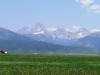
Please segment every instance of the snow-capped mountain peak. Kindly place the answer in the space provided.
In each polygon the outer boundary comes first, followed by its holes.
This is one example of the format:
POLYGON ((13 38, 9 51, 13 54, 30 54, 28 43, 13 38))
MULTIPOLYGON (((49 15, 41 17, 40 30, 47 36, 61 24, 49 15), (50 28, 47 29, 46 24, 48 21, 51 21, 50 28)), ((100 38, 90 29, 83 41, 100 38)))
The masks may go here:
POLYGON ((87 29, 83 28, 80 28, 75 34, 77 38, 82 38, 90 34, 90 33, 87 29))
POLYGON ((61 33, 66 33, 66 29, 64 27, 60 27, 58 28, 57 28, 56 32, 61 33))
POLYGON ((30 28, 26 26, 17 32, 17 33, 24 34, 30 34, 34 35, 39 34, 37 35, 41 34, 45 36, 47 36, 47 35, 53 38, 57 38, 61 39, 59 38, 64 39, 76 39, 84 37, 90 34, 90 33, 87 29, 83 28, 81 28, 77 31, 76 32, 72 32, 68 29, 61 26, 62 27, 55 28, 51 27, 53 28, 45 28, 43 24, 39 22, 33 27, 35 28, 30 28))
POLYGON ((38 22, 35 26, 35 28, 34 26, 35 31, 42 31, 46 30, 44 26, 43 27, 42 23, 38 22))

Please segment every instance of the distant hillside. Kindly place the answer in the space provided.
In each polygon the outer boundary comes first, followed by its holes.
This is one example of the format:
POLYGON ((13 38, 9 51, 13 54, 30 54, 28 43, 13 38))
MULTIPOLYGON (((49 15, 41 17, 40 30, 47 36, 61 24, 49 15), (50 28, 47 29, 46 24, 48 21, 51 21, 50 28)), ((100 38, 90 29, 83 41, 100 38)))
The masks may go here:
POLYGON ((0 40, 33 40, 31 38, 21 35, 11 31, 0 27, 0 40))
POLYGON ((96 50, 91 48, 85 47, 70 47, 66 46, 58 45, 47 43, 42 42, 38 41, 20 41, 16 40, 18 41, 14 40, 0 40, 0 49, 2 49, 6 51, 8 51, 8 53, 56 53, 69 54, 69 53, 72 54, 96 54, 100 53, 96 50))

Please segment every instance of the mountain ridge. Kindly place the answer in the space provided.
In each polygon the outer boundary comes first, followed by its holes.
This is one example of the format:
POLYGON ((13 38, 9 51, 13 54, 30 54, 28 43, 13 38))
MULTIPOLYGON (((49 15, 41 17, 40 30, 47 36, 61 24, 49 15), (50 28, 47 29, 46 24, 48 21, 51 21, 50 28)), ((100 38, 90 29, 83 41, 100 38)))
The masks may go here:
POLYGON ((3 28, 0 27, 0 40, 29 40, 27 41, 31 40, 29 41, 34 40, 30 38, 23 35, 18 34, 14 32, 7 29, 3 28))

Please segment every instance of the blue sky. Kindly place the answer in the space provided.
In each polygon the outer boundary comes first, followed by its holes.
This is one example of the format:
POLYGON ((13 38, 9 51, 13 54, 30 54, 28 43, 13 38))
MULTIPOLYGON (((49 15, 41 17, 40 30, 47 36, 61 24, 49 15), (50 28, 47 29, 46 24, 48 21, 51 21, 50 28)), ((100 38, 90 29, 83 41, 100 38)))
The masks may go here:
POLYGON ((25 26, 32 27, 34 27, 37 22, 41 22, 44 26, 48 28, 49 27, 58 27, 62 26, 70 29, 74 26, 82 28, 85 28, 89 30, 94 29, 100 29, 100 0, 0 0, 0 27, 1 27, 14 31, 16 31, 20 29, 25 26))

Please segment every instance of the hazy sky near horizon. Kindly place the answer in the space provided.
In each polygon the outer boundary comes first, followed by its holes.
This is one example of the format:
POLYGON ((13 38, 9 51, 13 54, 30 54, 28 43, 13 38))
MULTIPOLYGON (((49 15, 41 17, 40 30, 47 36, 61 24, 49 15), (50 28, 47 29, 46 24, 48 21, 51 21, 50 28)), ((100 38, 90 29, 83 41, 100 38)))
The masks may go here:
POLYGON ((37 22, 41 22, 46 28, 50 27, 54 27, 56 28, 62 26, 71 29, 74 25, 74 27, 77 26, 83 28, 85 28, 89 30, 94 29, 100 29, 100 0, 0 0, 0 27, 1 27, 14 31, 16 31, 20 29, 25 26, 27 26, 31 28, 34 27, 37 22))

